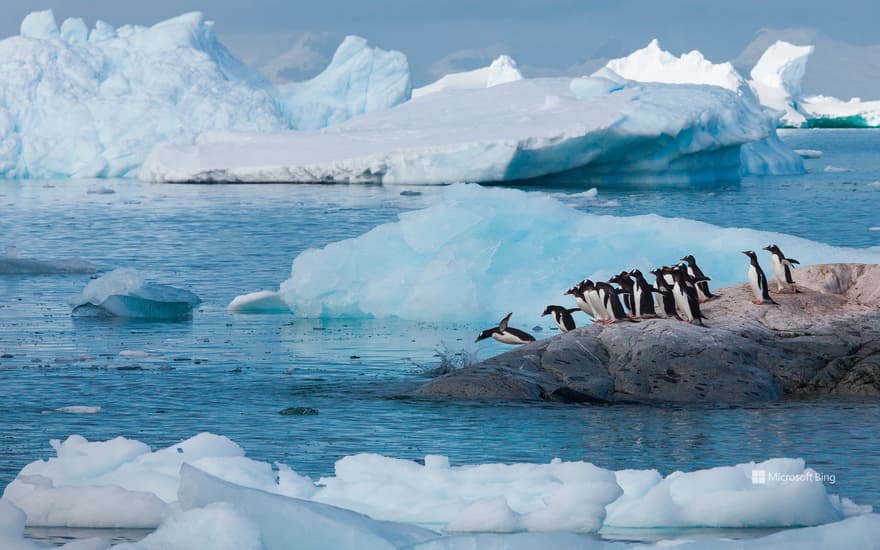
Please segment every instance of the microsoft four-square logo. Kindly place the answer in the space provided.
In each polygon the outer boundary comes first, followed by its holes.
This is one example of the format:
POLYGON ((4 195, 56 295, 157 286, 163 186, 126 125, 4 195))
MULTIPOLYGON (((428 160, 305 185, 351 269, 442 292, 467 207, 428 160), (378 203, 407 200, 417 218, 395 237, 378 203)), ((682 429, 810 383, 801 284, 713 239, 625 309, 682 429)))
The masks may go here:
POLYGON ((753 484, 767 484, 767 472, 764 470, 752 470, 751 475, 751 480, 753 484))

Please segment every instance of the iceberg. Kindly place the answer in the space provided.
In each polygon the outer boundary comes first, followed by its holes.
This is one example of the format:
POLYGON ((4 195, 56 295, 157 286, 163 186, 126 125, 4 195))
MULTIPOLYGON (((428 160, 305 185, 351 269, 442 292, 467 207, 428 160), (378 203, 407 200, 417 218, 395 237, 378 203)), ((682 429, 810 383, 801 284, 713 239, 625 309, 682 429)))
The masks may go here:
POLYGON ((827 96, 806 94, 802 88, 802 80, 806 71, 807 63, 814 50, 813 46, 797 46, 784 41, 777 41, 766 50, 752 70, 750 83, 760 98, 761 103, 780 112, 782 125, 792 127, 880 127, 880 101, 863 101, 857 97, 847 101, 827 96))
POLYGON ((369 48, 365 39, 355 36, 348 36, 337 49, 328 67, 314 79, 304 82, 279 85, 277 89, 278 96, 290 118, 292 128, 302 130, 312 130, 335 124, 357 115, 386 109, 409 100, 411 92, 410 73, 406 56, 400 52, 369 48))
POLYGON ((279 285, 282 298, 296 315, 303 317, 391 317, 430 322, 495 322, 511 310, 522 323, 539 323, 544 306, 564 299, 562 292, 581 279, 606 280, 626 267, 645 271, 674 262, 690 251, 718 287, 744 282, 745 268, 740 250, 753 249, 774 242, 804 263, 843 262, 880 262, 880 247, 857 249, 835 247, 779 233, 736 228, 724 228, 697 221, 649 215, 618 217, 582 212, 545 193, 461 184, 447 187, 424 209, 402 213, 397 221, 382 224, 360 236, 302 252, 293 261, 290 278, 279 285))
POLYGON ((328 68, 311 81, 276 87, 236 58, 216 39, 213 22, 206 21, 200 12, 188 13, 148 27, 129 25, 115 28, 99 20, 90 31, 81 19, 66 19, 59 28, 51 11, 30 13, 22 22, 20 35, 0 40, 0 178, 133 177, 152 147, 159 142, 191 143, 199 133, 208 130, 276 131, 294 128, 313 128, 408 100, 410 90, 408 65, 403 54, 368 48, 363 38, 347 37, 328 68))
POLYGON ((320 131, 275 133, 206 132, 193 145, 161 144, 155 147, 139 172, 142 179, 160 182, 293 182, 423 184, 524 181, 553 176, 557 182, 574 181, 713 181, 738 178, 758 166, 763 174, 802 173, 802 160, 778 140, 775 130, 776 120, 755 103, 719 87, 710 86, 628 83, 624 86, 599 78, 593 87, 582 79, 526 79, 488 88, 431 94, 387 110, 370 113, 320 131), (770 144, 766 147, 746 147, 755 144, 770 144), (751 161, 757 154, 763 161, 751 161))
POLYGON ((754 96, 748 84, 730 62, 715 64, 705 58, 701 52, 695 50, 677 57, 661 48, 657 39, 653 39, 646 47, 636 51, 625 57, 610 60, 604 67, 595 72, 592 76, 597 76, 615 79, 623 79, 641 82, 652 82, 682 84, 698 84, 718 86, 738 93, 754 100, 754 96))
POLYGON ((470 71, 448 74, 430 84, 412 90, 412 98, 418 98, 435 93, 453 90, 486 88, 524 79, 518 68, 515 60, 506 55, 500 55, 489 66, 470 71))
POLYGON ((193 308, 200 303, 200 298, 191 292, 166 285, 146 282, 138 271, 128 268, 119 268, 88 283, 80 295, 72 299, 70 303, 74 306, 73 315, 81 317, 118 317, 136 319, 171 320, 191 318, 193 308))

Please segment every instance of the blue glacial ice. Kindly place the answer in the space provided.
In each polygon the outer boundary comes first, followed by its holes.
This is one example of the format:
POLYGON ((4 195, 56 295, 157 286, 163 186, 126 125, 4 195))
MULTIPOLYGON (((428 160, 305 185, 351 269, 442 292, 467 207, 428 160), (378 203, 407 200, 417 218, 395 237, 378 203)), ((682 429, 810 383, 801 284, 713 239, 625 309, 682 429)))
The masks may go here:
POLYGON ((334 63, 312 81, 275 88, 254 70, 237 60, 216 38, 213 25, 199 13, 190 13, 147 27, 128 25, 115 28, 99 20, 91 31, 81 19, 66 19, 59 29, 51 10, 29 14, 21 24, 21 34, 0 41, 0 178, 99 177, 133 176, 154 144, 167 141, 189 143, 202 131, 213 129, 273 131, 335 122, 372 109, 386 108, 409 98, 409 71, 404 55, 367 47, 365 40, 347 37, 334 58, 334 63))
POLYGON ((140 171, 140 178, 151 181, 298 182, 411 184, 520 181, 551 176, 560 181, 711 181, 735 179, 747 174, 803 173, 803 162, 776 136, 776 118, 753 100, 717 86, 616 82, 605 79, 522 79, 497 86, 432 93, 387 110, 367 114, 319 131, 274 133, 232 132, 204 132, 194 145, 162 144, 155 147, 140 171))
POLYGON ((383 224, 360 236, 305 251, 294 259, 290 277, 280 285, 281 296, 295 314, 304 317, 398 317, 414 321, 477 322, 496 321, 512 310, 521 323, 536 323, 545 305, 565 300, 562 294, 571 284, 587 277, 604 281, 624 268, 640 268, 643 272, 676 261, 688 252, 694 254, 716 287, 745 282, 747 266, 739 250, 758 249, 772 242, 803 263, 846 262, 880 262, 880 248, 856 249, 835 247, 784 234, 737 228, 724 228, 697 221, 649 215, 620 217, 581 212, 544 193, 459 184, 444 189, 429 207, 400 214, 398 221, 383 224))
POLYGON ((128 268, 119 268, 88 283, 81 293, 70 301, 74 307, 73 315, 79 317, 115 317, 135 319, 168 320, 186 319, 191 317, 193 308, 200 303, 200 298, 191 292, 166 285, 147 282, 138 271, 128 268))

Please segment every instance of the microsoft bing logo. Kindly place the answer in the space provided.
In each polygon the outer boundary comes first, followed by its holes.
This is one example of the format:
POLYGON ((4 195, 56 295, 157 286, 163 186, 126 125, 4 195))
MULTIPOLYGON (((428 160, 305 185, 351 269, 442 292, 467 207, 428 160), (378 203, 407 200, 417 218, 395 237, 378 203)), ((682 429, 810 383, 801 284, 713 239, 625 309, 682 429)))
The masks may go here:
POLYGON ((753 484, 767 484, 767 474, 766 470, 752 470, 751 475, 751 480, 753 484))

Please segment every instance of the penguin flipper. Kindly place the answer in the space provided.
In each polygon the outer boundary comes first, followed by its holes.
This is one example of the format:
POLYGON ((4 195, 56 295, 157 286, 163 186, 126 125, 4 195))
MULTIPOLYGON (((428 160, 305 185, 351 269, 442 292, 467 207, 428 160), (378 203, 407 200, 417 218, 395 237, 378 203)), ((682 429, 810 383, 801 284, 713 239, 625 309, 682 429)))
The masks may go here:
POLYGON ((512 312, 510 312, 501 320, 498 327, 502 332, 507 331, 509 321, 512 315, 512 312))
POLYGON ((570 308, 566 310, 569 314, 581 311, 580 308, 576 307, 574 308, 570 308))
POLYGON ((786 258, 783 262, 783 263, 791 265, 792 264, 796 264, 800 265, 800 263, 798 260, 791 258, 786 258))

